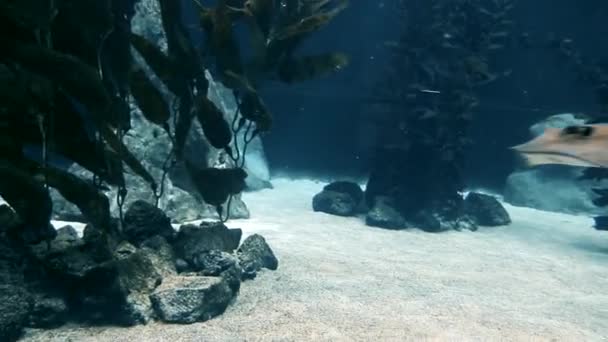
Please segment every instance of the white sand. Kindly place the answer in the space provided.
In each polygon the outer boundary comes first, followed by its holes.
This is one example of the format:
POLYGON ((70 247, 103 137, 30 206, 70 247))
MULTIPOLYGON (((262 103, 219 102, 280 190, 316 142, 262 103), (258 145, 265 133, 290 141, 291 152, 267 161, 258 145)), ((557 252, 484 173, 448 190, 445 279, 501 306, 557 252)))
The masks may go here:
POLYGON ((274 180, 275 189, 246 195, 253 219, 229 222, 229 226, 244 228, 245 235, 259 233, 264 235, 279 259, 279 270, 261 272, 256 280, 244 282, 237 300, 223 315, 207 322, 188 325, 168 325, 157 323, 129 328, 104 327, 98 328, 65 327, 50 331, 31 331, 24 340, 31 341, 322 341, 480 340, 589 341, 604 340, 608 333, 608 232, 594 231, 591 218, 549 213, 508 206, 514 222, 510 227, 481 229, 477 232, 454 232, 431 234, 416 230, 392 231, 368 227, 358 218, 344 218, 312 212, 311 198, 324 184, 309 181, 274 180))

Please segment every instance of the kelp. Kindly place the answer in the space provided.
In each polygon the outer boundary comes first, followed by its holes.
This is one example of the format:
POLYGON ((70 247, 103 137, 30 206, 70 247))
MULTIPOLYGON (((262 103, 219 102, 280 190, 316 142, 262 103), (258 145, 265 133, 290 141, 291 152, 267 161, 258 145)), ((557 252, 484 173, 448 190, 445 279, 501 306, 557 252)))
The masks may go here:
POLYGON ((479 88, 509 75, 509 71, 496 70, 495 58, 501 49, 507 48, 510 40, 512 23, 510 16, 513 6, 512 0, 404 0, 399 3, 402 26, 398 40, 385 43, 392 59, 387 66, 385 79, 375 86, 373 103, 382 105, 386 112, 385 132, 377 143, 378 149, 385 160, 379 162, 377 167, 382 170, 397 167, 400 173, 408 173, 408 178, 380 179, 387 178, 384 174, 376 172, 370 182, 381 182, 395 189, 397 207, 403 215, 414 220, 420 211, 431 212, 456 223, 465 216, 462 210, 462 199, 458 194, 465 186, 460 172, 464 168, 465 154, 471 143, 469 133, 471 121, 480 102, 478 92, 479 88))
POLYGON ((101 192, 105 183, 119 188, 120 209, 127 190, 125 186, 125 166, 148 183, 157 196, 163 195, 157 193, 157 181, 121 140, 130 128, 129 99, 133 99, 148 121, 163 128, 171 137, 173 159, 184 161, 202 199, 218 208, 244 189, 246 174, 241 168, 244 160, 227 169, 197 168, 185 159, 183 151, 194 119, 198 121, 209 144, 232 155, 230 146, 240 129, 246 129, 245 143, 271 129, 272 117, 256 89, 266 80, 279 80, 290 83, 313 79, 339 70, 348 64, 348 58, 339 52, 300 57, 294 54, 306 37, 325 26, 346 7, 347 1, 315 0, 275 0, 218 1, 213 8, 200 8, 201 28, 207 39, 201 52, 194 46, 182 22, 182 2, 170 0, 159 0, 163 28, 167 38, 168 50, 166 54, 145 38, 131 32, 130 21, 134 13, 133 3, 119 0, 24 1, 0 2, 0 42, 5 48, 0 64, 0 194, 13 207, 26 226, 48 227, 52 208, 48 187, 55 188, 67 200, 75 204, 91 224, 102 231, 110 229, 109 199, 101 192), (239 107, 232 126, 225 120, 226 115, 208 98, 207 70, 233 91, 239 107), (257 52, 252 60, 243 60, 232 28, 239 22, 245 22, 250 31, 251 45, 257 52), (75 163, 94 174, 93 181, 83 179, 56 165, 59 158, 69 165, 75 163), (168 97, 154 82, 150 70, 171 93, 168 97), (130 51, 137 51, 149 69, 137 64, 130 51), (169 105, 167 98, 175 99, 169 105))

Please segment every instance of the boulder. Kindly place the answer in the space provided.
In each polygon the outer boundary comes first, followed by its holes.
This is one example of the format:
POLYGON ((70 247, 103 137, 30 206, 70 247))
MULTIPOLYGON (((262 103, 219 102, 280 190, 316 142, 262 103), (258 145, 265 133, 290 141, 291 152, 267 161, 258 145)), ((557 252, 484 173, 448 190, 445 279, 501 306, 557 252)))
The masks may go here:
POLYGON ((206 321, 223 313, 236 294, 231 289, 227 280, 222 277, 192 276, 175 276, 166 279, 154 292, 150 297, 155 311, 158 317, 165 322, 176 323, 190 323, 206 321))
POLYGON ((33 306, 28 319, 28 327, 47 329, 58 327, 66 323, 69 317, 69 312, 67 303, 63 296, 45 294, 43 293, 38 293, 33 295, 33 306))
POLYGON ((31 295, 25 288, 12 285, 0 285, 0 300, 2 304, 0 307, 0 341, 17 341, 21 334, 23 329, 27 325, 28 320, 33 308, 33 300, 31 295))
POLYGON ((149 296, 161 281, 161 276, 155 267, 154 263, 146 253, 138 250, 133 246, 127 243, 122 243, 116 250, 114 259, 97 265, 88 270, 71 298, 76 303, 77 308, 86 319, 101 323, 105 322, 126 325, 145 324, 152 318, 152 308, 149 296))
POLYGON ((323 212, 329 214, 340 216, 352 216, 357 212, 358 204, 350 194, 333 191, 324 190, 313 197, 312 204, 313 210, 316 212, 323 212))
POLYGON ((360 205, 364 197, 364 193, 359 184, 353 182, 345 181, 337 181, 329 184, 325 186, 323 190, 336 192, 349 195, 357 205, 360 205))
POLYGON ((251 279, 255 277, 258 271, 264 268, 275 270, 278 268, 278 260, 262 235, 254 234, 245 239, 242 244, 237 250, 237 254, 240 264, 243 269, 243 275, 245 279, 251 279))
POLYGON ((162 236, 155 236, 144 241, 141 245, 141 250, 151 261, 157 272, 163 279, 177 274, 176 263, 176 257, 172 247, 162 236))
POLYGON ((232 291, 236 294, 239 290, 243 271, 236 257, 231 254, 221 251, 214 250, 202 252, 195 257, 191 266, 190 269, 202 276, 214 276, 223 277, 227 282, 232 291))
POLYGON ((461 231, 465 230, 476 231, 478 228, 474 221, 469 217, 465 215, 461 216, 457 216, 446 214, 439 210, 434 211, 422 211, 416 218, 417 225, 423 230, 427 232, 438 233, 452 230, 461 231))
POLYGON ((8 232, 15 230, 19 226, 20 222, 18 215, 15 212, 9 205, 5 204, 0 204, 0 233, 8 232))
POLYGON ((508 213, 501 203, 494 197, 489 195, 472 192, 467 195, 464 203, 466 212, 478 226, 503 226, 511 223, 511 219, 508 213))
POLYGON ((173 244, 174 249, 178 258, 182 259, 192 266, 196 264, 195 260, 197 256, 204 252, 217 250, 231 253, 238 248, 242 234, 242 229, 230 229, 220 222, 202 222, 199 226, 193 225, 182 225, 179 230, 173 244))
POLYGON ((163 211, 153 205, 141 200, 139 200, 132 203, 124 215, 124 220, 123 233, 129 242, 137 246, 147 239, 155 236, 159 236, 169 240, 173 238, 175 231, 171 224, 171 220, 167 217, 163 211))
POLYGON ((370 226, 389 229, 403 229, 408 228, 409 224, 406 220, 394 207, 393 201, 389 197, 383 196, 377 196, 373 199, 374 203, 373 205, 366 215, 366 224, 370 226))

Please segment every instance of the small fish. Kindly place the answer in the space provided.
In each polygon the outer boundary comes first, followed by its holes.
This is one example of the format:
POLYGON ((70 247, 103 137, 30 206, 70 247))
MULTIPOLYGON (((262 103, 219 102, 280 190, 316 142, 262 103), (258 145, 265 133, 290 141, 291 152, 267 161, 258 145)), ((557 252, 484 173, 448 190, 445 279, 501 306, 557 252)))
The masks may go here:
POLYGON ((530 141, 523 144, 511 147, 525 158, 529 166, 549 164, 557 164, 575 166, 608 168, 608 124, 594 124, 592 125, 579 125, 566 127, 562 129, 554 128, 547 128, 542 135, 530 141))

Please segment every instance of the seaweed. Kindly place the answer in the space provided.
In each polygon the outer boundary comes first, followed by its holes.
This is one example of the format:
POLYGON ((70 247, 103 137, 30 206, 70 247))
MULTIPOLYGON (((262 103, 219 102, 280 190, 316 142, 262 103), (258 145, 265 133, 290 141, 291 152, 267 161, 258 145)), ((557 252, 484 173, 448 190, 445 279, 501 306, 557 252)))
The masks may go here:
POLYGON ((470 124, 480 100, 477 92, 479 88, 509 74, 508 71, 495 70, 493 63, 498 51, 505 48, 510 37, 512 22, 509 17, 514 3, 509 0, 482 1, 478 0, 407 0, 399 3, 403 25, 398 41, 386 43, 386 47, 391 50, 392 61, 389 65, 385 79, 377 86, 372 102, 384 107, 387 125, 382 140, 378 141, 378 159, 369 181, 375 190, 368 194, 368 202, 372 202, 376 195, 385 195, 393 197, 402 214, 414 222, 424 212, 436 214, 450 222, 456 222, 465 217, 460 193, 465 186, 460 173, 464 166, 464 154, 472 142, 468 134, 470 124))
MULTIPOLYGON (((334 53, 299 58, 293 54, 304 38, 322 27, 346 7, 346 0, 335 5, 331 0, 239 0, 235 6, 219 0, 213 9, 199 6, 201 13, 201 31, 207 32, 207 42, 201 51, 188 35, 182 20, 183 2, 170 0, 158 0, 163 29, 166 35, 168 48, 166 53, 153 43, 131 31, 130 21, 134 13, 134 1, 110 0, 23 1, 0 3, 0 42, 6 50, 0 61, 0 194, 16 211, 22 222, 21 227, 33 226, 48 230, 52 207, 48 187, 55 188, 67 200, 75 204, 95 229, 107 233, 111 228, 109 200, 101 191, 107 184, 119 188, 117 200, 122 221, 122 206, 128 191, 125 184, 125 166, 148 183, 158 199, 163 196, 163 183, 168 170, 179 161, 185 163, 203 200, 221 209, 221 205, 244 189, 243 159, 233 155, 230 146, 240 129, 247 129, 244 149, 254 136, 271 129, 272 117, 256 89, 263 80, 278 79, 288 83, 315 78, 340 69, 349 62, 345 55, 334 53), (122 141, 131 128, 130 98, 142 111, 146 120, 164 129, 171 139, 172 147, 162 178, 157 181, 122 141), (234 157, 234 169, 198 168, 184 157, 183 150, 196 117, 210 145, 234 157), (232 125, 226 121, 225 114, 209 100, 206 72, 219 73, 219 79, 233 90, 238 104, 238 112, 232 125), (259 52, 252 61, 244 61, 239 53, 240 47, 233 35, 233 24, 243 20, 251 32, 251 43, 259 52), (94 173, 92 181, 81 178, 56 163, 58 159, 77 164, 94 173), (134 57, 133 53, 142 57, 143 63, 134 57)), ((53 238, 52 234, 43 232, 29 242, 53 238)))

